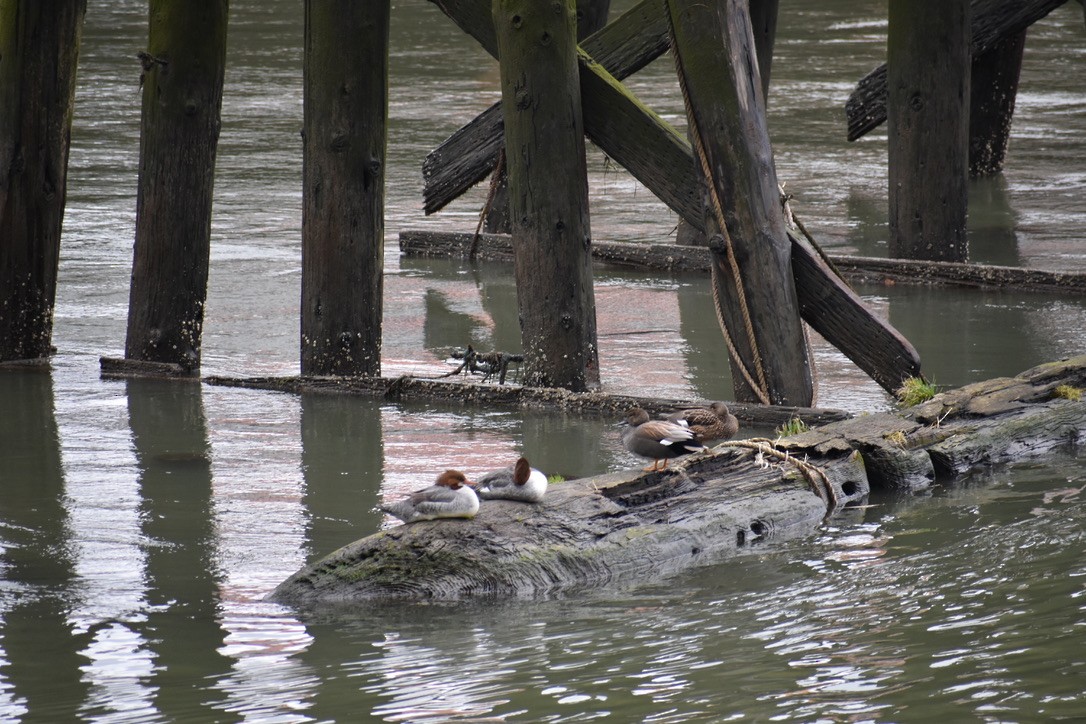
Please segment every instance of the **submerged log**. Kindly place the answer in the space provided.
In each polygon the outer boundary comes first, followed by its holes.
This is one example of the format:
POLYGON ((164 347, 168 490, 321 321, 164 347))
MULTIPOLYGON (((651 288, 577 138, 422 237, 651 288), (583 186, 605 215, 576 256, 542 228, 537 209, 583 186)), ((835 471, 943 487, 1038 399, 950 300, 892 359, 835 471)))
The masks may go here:
MULTIPOLYGON (((435 378, 405 377, 392 378, 288 377, 264 377, 242 378, 210 376, 203 381, 213 385, 309 394, 350 394, 377 397, 393 401, 410 400, 443 401, 460 405, 477 405, 490 409, 496 406, 514 406, 524 408, 559 410, 584 414, 606 414, 618 422, 624 411, 633 406, 641 407, 654 415, 667 411, 708 405, 710 401, 611 394, 599 391, 575 392, 562 388, 549 388, 452 381, 445 377, 435 378)), ((816 425, 850 418, 849 412, 834 409, 787 406, 770 406, 729 402, 729 408, 746 427, 773 428, 796 418, 809 425, 816 425)))
MULTIPOLYGON (((768 454, 726 442, 660 473, 626 472, 554 484, 539 506, 487 500, 474 520, 448 520, 404 525, 358 540, 303 568, 278 586, 270 597, 279 602, 301 605, 365 599, 444 599, 547 596, 590 587, 645 583, 745 551, 756 540, 799 536, 813 532, 827 514, 827 505, 799 472, 802 467, 768 454)), ((919 488, 937 477, 944 481, 996 464, 1032 458, 1086 442, 1086 402, 1080 398, 1086 383, 1086 355, 1040 366, 1016 376, 974 384, 936 396, 931 401, 895 414, 858 418, 780 441, 778 447, 820 468, 842 506, 863 501, 871 485, 919 488)))
MULTIPOLYGON (((1086 273, 1060 272, 1014 267, 952 262, 938 262, 838 255, 828 255, 827 259, 848 281, 885 284, 933 285, 1077 295, 1086 294, 1086 273)), ((709 272, 710 262, 709 249, 675 244, 658 244, 593 241, 593 258, 597 261, 626 267, 677 272, 709 272)), ((467 258, 473 235, 468 233, 407 230, 400 233, 400 251, 407 256, 467 258)), ((508 235, 483 235, 479 239, 477 259, 510 261, 512 252, 508 235)))

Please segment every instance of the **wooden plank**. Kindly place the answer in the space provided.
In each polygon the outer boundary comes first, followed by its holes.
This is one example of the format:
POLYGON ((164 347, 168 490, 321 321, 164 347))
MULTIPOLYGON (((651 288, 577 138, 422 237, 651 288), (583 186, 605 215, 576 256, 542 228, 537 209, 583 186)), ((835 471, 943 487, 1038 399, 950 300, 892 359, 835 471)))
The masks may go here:
MULTIPOLYGON (((1065 3, 1067 0, 972 0, 971 56, 978 60, 1000 42, 1021 32, 1065 3)), ((884 63, 861 79, 845 104, 848 140, 854 141, 886 121, 887 77, 887 68, 884 63)))
MULTIPOLYGON (((492 106, 456 132, 429 154, 423 162, 424 196, 424 213, 429 214, 436 212, 487 176, 494 167, 501 149, 503 132, 501 111, 499 103, 492 106)), ((601 69, 621 79, 635 72, 666 51, 668 46, 666 25, 662 11, 661 0, 643 0, 638 4, 584 41, 581 46, 584 53, 591 56, 601 69)), ((436 3, 464 30, 477 39, 491 54, 496 56, 492 21, 489 14, 489 4, 483 0, 443 0, 436 3)))

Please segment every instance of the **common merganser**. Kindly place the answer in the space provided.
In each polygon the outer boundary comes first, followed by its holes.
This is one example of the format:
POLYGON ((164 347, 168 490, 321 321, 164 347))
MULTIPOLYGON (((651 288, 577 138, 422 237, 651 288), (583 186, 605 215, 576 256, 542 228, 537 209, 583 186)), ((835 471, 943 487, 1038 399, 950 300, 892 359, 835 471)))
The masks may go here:
POLYGON ((726 404, 722 402, 714 402, 707 408, 703 407, 684 409, 666 415, 665 419, 687 427, 693 432, 696 440, 703 443, 716 440, 726 440, 735 435, 739 428, 739 421, 730 411, 726 404))
POLYGON ((548 487, 547 477, 539 470, 531 468, 527 459, 521 456, 513 467, 489 473, 478 479, 476 483, 476 492, 482 500, 504 499, 535 503, 541 502, 548 487))
POLYGON ((668 459, 702 450, 704 446, 696 440, 693 431, 687 427, 667 420, 650 420, 648 413, 643 408, 633 407, 628 410, 625 417, 626 428, 622 434, 623 443, 627 450, 636 455, 654 460, 653 465, 644 469, 648 471, 656 471, 666 469, 668 459), (662 459, 664 466, 659 466, 662 459))
POLYGON ((473 518, 479 510, 479 499, 465 475, 457 470, 446 470, 437 477, 434 485, 411 493, 407 498, 380 506, 381 510, 407 523, 442 518, 473 518))

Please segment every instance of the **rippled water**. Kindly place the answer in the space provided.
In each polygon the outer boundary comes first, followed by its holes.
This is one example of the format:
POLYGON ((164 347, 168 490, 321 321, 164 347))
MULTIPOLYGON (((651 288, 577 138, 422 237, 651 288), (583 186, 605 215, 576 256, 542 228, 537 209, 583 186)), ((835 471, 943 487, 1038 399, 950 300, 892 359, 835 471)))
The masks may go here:
MULTIPOLYGON (((81 60, 51 371, 0 370, 0 719, 31 721, 443 721, 452 719, 705 721, 787 719, 808 721, 960 719, 1031 721, 1081 717, 1084 701, 1086 475, 1081 456, 1006 470, 917 497, 881 497, 800 541, 764 545, 743 558, 659 585, 512 605, 416 605, 302 612, 263 602, 264 595, 300 565, 387 524, 373 508, 382 497, 413 489, 446 464, 481 473, 522 452, 544 470, 575 477, 634 466, 607 420, 542 413, 256 392, 183 383, 100 381, 97 357, 122 354, 134 220, 139 111, 137 50, 145 44, 146 2, 90 0, 81 60)), ((204 340, 204 372, 241 375, 297 372, 301 158, 301 4, 234 0, 217 176, 211 274, 204 340)), ((481 189, 429 220, 419 213, 422 155, 498 97, 496 66, 427 2, 394 7, 388 189, 384 369, 387 374, 444 372, 448 350, 466 343, 511 350, 519 344, 510 268, 398 258, 395 235, 409 227, 474 229, 481 189)), ((843 140, 842 104, 854 81, 882 59, 883 2, 824 0, 783 9, 769 110, 780 176, 797 195, 796 210, 831 250, 885 254, 885 130, 851 146, 843 140)), ((970 242, 976 259, 1054 269, 1086 269, 1081 237, 1086 96, 1081 88, 1083 18, 1068 5, 1031 31, 1006 174, 972 187, 970 242)), ((1086 349, 1086 302, 1042 296, 897 287, 860 288, 862 295, 918 346, 928 375, 947 386, 1000 375, 1086 349)), ((703 278, 599 269, 596 278, 602 367, 607 389, 679 397, 729 397, 730 383, 703 278)), ((596 152, 590 159, 594 234, 599 239, 667 240, 676 217, 596 152)), ((886 396, 830 347, 816 342, 821 404, 857 411, 887 407, 886 396)), ((636 93, 680 127, 683 119, 666 57, 629 81, 636 93)))

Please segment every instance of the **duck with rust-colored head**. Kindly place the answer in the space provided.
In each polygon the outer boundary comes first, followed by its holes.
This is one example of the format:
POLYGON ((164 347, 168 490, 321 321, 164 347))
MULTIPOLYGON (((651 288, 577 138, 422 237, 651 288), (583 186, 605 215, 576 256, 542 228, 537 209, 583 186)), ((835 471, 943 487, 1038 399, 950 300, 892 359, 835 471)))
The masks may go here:
POLYGON ((479 499, 465 475, 457 470, 447 470, 438 476, 434 484, 426 488, 413 492, 407 498, 380 506, 381 510, 407 523, 444 518, 473 518, 479 510, 479 499))
POLYGON ((652 420, 644 409, 637 407, 628 409, 625 418, 626 429, 622 432, 622 441, 627 450, 636 455, 654 460, 653 465, 644 469, 648 471, 656 471, 666 469, 668 460, 704 449, 703 445, 695 439, 695 435, 690 428, 668 420, 652 420))
POLYGON ((476 492, 482 500, 504 499, 535 503, 541 502, 548 487, 547 477, 540 471, 531 467, 527 459, 521 456, 512 467, 486 474, 476 481, 476 492))
POLYGON ((730 411, 726 404, 722 402, 714 402, 707 407, 690 408, 677 411, 665 416, 665 419, 687 427, 693 432, 696 440, 703 443, 711 441, 726 440, 734 436, 739 428, 738 419, 730 411))

